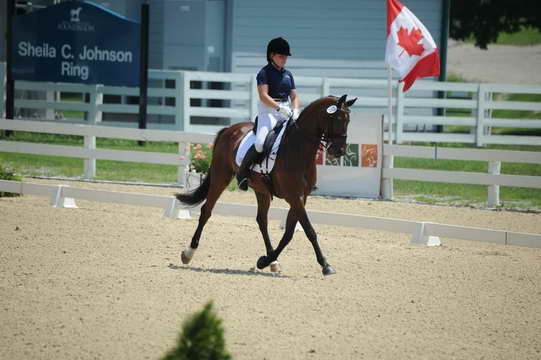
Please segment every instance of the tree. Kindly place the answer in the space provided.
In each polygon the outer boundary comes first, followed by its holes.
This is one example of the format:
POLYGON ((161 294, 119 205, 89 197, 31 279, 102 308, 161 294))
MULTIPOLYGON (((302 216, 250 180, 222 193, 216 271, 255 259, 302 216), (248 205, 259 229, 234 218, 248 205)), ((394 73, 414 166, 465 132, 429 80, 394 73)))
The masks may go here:
POLYGON ((212 303, 208 303, 201 312, 195 314, 184 323, 182 332, 179 337, 177 347, 171 350, 162 360, 230 360, 232 356, 226 351, 223 333, 222 322, 214 312, 212 308, 212 303))
POLYGON ((525 27, 529 27, 541 30, 541 13, 538 0, 521 0, 517 1, 503 0, 450 0, 450 38, 457 40, 466 40, 472 36, 475 40, 475 45, 485 50, 488 44, 495 42, 501 32, 513 33, 519 31, 525 27))

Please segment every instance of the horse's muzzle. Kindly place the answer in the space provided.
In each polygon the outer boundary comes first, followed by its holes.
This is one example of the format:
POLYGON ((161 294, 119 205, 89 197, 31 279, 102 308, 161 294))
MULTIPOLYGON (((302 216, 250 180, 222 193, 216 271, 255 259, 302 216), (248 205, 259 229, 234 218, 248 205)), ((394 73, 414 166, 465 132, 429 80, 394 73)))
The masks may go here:
POLYGON ((327 153, 332 156, 338 158, 346 154, 346 144, 341 144, 331 143, 331 144, 327 150, 327 153))

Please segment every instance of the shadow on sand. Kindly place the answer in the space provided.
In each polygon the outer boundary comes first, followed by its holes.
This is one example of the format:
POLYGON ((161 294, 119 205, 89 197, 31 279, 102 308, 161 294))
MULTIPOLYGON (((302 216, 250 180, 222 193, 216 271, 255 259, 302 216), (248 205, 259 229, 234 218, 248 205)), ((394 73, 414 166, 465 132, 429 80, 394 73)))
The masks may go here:
POLYGON ((231 269, 207 269, 198 267, 186 266, 181 266, 170 263, 168 266, 171 269, 175 270, 179 270, 199 272, 219 274, 236 275, 255 276, 259 276, 275 278, 289 278, 289 276, 280 273, 262 272, 256 270, 250 271, 231 269))

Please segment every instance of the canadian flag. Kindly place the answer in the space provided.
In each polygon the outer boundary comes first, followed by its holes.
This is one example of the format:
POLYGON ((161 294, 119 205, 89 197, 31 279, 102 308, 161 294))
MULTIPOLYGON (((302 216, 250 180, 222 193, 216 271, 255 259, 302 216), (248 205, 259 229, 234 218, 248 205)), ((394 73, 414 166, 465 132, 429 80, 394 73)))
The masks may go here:
POLYGON ((385 62, 400 75, 400 81, 404 81, 404 87, 403 91, 407 91, 413 84, 416 79, 431 76, 438 76, 440 73, 440 61, 437 47, 431 35, 425 27, 410 10, 397 0, 387 0, 387 39, 385 55, 385 62))

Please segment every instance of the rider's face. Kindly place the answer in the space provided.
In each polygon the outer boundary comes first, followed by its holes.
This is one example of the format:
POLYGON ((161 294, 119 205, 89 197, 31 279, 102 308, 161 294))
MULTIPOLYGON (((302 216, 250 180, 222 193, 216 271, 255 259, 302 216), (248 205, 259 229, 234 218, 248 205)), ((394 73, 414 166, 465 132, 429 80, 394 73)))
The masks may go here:
POLYGON ((287 62, 288 57, 289 56, 276 53, 271 53, 271 58, 275 65, 281 68, 285 67, 286 62, 287 62))

